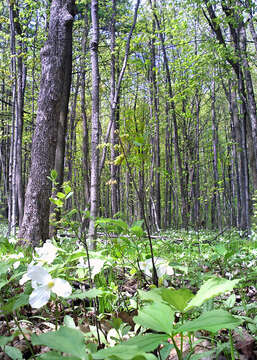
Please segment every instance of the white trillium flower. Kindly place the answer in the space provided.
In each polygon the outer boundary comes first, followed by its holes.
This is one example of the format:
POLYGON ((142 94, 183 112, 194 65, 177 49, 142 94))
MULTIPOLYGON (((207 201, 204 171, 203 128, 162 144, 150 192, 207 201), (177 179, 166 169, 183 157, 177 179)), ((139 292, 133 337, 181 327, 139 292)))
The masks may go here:
POLYGON ((64 297, 68 297, 72 292, 72 288, 68 282, 64 279, 58 278, 53 279, 49 273, 43 267, 31 265, 28 270, 26 275, 28 279, 32 281, 32 286, 34 289, 29 298, 30 305, 34 308, 39 308, 45 305, 48 301, 50 297, 52 291, 58 296, 64 297))
MULTIPOLYGON (((165 275, 173 275, 174 273, 174 271, 172 267, 170 266, 169 265, 168 261, 162 258, 156 257, 158 258, 154 258, 154 262, 156 269, 158 278, 162 278, 165 275)), ((140 268, 145 274, 146 275, 150 277, 152 276, 152 258, 148 259, 139 263, 140 268)))
MULTIPOLYGON (((92 278, 93 278, 99 273, 100 273, 104 265, 105 261, 101 259, 93 258, 94 259, 90 259, 90 263, 91 273, 92 278)), ((88 268, 88 266, 89 265, 85 264, 84 259, 85 258, 81 257, 80 256, 78 266, 80 268, 88 268)))
POLYGON ((47 263, 47 264, 51 264, 54 260, 56 258, 56 254, 58 250, 58 248, 54 246, 51 242, 51 240, 46 240, 42 247, 36 247, 35 250, 38 256, 38 257, 35 258, 36 261, 42 264, 47 263))

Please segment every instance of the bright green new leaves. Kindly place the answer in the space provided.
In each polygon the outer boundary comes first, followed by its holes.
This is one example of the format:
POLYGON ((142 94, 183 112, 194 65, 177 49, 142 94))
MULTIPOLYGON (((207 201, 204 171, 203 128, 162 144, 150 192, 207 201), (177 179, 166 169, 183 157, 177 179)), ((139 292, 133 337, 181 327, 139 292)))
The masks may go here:
POLYGON ((68 327, 61 327, 58 331, 46 333, 41 335, 37 336, 33 334, 32 337, 32 345, 45 345, 53 349, 58 351, 65 352, 74 356, 81 360, 87 360, 88 358, 86 352, 86 348, 84 340, 84 336, 82 332, 76 329, 68 327))
POLYGON ((154 303, 144 307, 139 311, 138 315, 133 318, 136 323, 146 328, 152 329, 158 332, 163 332, 171 335, 173 325, 174 317, 174 312, 168 305, 161 303, 154 303))
POLYGON ((187 311, 193 308, 193 307, 197 307, 201 306, 204 302, 214 297, 232 290, 235 286, 241 280, 239 279, 233 280, 229 280, 221 278, 211 278, 201 286, 201 287, 193 299, 190 301, 185 310, 187 311))
POLYGON ((176 333, 181 333, 186 331, 189 332, 194 332, 200 330, 206 330, 212 332, 216 332, 221 329, 233 329, 241 324, 243 320, 236 318, 226 311, 221 309, 219 310, 215 310, 208 312, 203 313, 200 317, 194 320, 186 322, 183 325, 176 329, 176 333))

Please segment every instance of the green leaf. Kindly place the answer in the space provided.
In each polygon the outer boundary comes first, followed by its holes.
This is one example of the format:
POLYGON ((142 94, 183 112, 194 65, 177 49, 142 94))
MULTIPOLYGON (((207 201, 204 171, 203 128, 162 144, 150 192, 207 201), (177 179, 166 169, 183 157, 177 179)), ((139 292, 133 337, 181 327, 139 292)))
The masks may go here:
POLYGON ((139 335, 132 338, 121 344, 133 345, 131 346, 136 345, 139 349, 144 352, 150 352, 154 350, 161 344, 167 342, 169 336, 165 334, 149 334, 139 335))
POLYGON ((76 326, 72 317, 68 315, 67 314, 64 318, 64 325, 70 328, 74 328, 75 330, 76 326))
POLYGON ((159 289, 156 289, 156 288, 149 291, 145 291, 139 290, 138 291, 139 296, 142 301, 149 301, 158 302, 162 302, 162 297, 159 290, 159 289))
POLYGON ((0 263, 0 275, 7 273, 8 269, 9 269, 10 265, 6 263, 2 263, 1 265, 0 263))
POLYGON ((17 295, 13 298, 6 304, 2 307, 3 311, 7 313, 10 313, 28 304, 29 302, 29 295, 24 293, 20 293, 22 294, 17 295))
POLYGON ((236 284, 241 280, 239 279, 233 280, 229 280, 221 278, 215 277, 217 278, 212 278, 203 284, 195 296, 189 303, 185 309, 186 312, 194 307, 198 307, 201 306, 204 302, 214 297, 224 293, 232 290, 236 284))
POLYGON ((8 337, 4 336, 0 336, 0 346, 5 346, 7 343, 12 341, 14 337, 14 335, 8 337))
POLYGON ((69 184, 65 184, 63 187, 65 194, 68 195, 71 191, 72 189, 70 185, 69 184))
MULTIPOLYGON (((76 360, 80 359, 78 357, 70 356, 65 356, 65 357, 59 353, 54 351, 50 351, 37 357, 37 359, 48 360, 64 360, 62 359, 69 360, 76 360)), ((85 358, 88 359, 88 358, 89 357, 85 358)))
POLYGON ((235 305, 236 299, 236 297, 234 293, 230 295, 224 303, 224 306, 227 308, 231 308, 235 305))
POLYGON ((8 345, 4 347, 4 352, 13 360, 22 360, 23 358, 23 356, 20 350, 14 347, 8 346, 8 345))
POLYGON ((186 332, 184 331, 192 332, 200 330, 206 330, 212 332, 216 332, 221 329, 234 329, 242 323, 242 319, 239 319, 233 316, 228 312, 224 310, 214 310, 212 311, 203 313, 200 317, 194 320, 185 322, 183 325, 175 329, 176 333, 186 332))
POLYGON ((169 343, 166 344, 162 347, 160 351, 160 355, 161 359, 168 359, 169 357, 169 355, 172 349, 174 349, 174 345, 169 343))
POLYGON ((143 237, 144 233, 144 231, 141 226, 136 225, 132 227, 129 230, 131 234, 136 236, 139 237, 143 237))
POLYGON ((58 191, 57 196, 59 199, 64 199, 66 196, 64 193, 60 192, 59 193, 58 191))
POLYGON ((51 169, 50 175, 51 173, 51 178, 55 180, 57 179, 58 174, 56 170, 54 168, 52 171, 51 169))
POLYGON ((186 307, 188 303, 194 296, 194 294, 188 289, 181 289, 177 290, 164 288, 159 288, 161 289, 158 289, 161 295, 163 300, 173 307, 178 311, 183 312, 186 307))
POLYGON ((38 336, 34 334, 32 336, 32 345, 44 345, 58 351, 65 352, 72 355, 77 357, 82 360, 87 360, 86 350, 83 333, 81 331, 67 327, 62 326, 58 331, 46 333, 38 336))
POLYGON ((86 298, 92 298, 99 297, 103 296, 105 292, 103 290, 97 289, 96 290, 95 288, 90 290, 82 292, 83 291, 75 291, 70 297, 69 295, 69 299, 78 299, 82 300, 86 298))
POLYGON ((7 285, 9 281, 1 281, 0 284, 0 289, 6 285, 6 283, 7 285))
POLYGON ((144 307, 139 311, 138 315, 133 318, 134 322, 146 328, 149 328, 156 331, 171 334, 172 330, 174 317, 174 313, 168 305, 160 303, 154 303, 144 307))
POLYGON ((146 360, 154 360, 157 358, 151 354, 145 354, 139 350, 137 346, 132 346, 121 344, 120 344, 113 347, 101 350, 94 354, 92 354, 93 359, 109 360, 146 360))
POLYGON ((208 358, 208 359, 213 357, 210 356, 216 353, 216 349, 215 349, 213 350, 212 350, 204 352, 197 354, 192 355, 190 358, 190 360, 202 360, 204 357, 204 359, 208 358))

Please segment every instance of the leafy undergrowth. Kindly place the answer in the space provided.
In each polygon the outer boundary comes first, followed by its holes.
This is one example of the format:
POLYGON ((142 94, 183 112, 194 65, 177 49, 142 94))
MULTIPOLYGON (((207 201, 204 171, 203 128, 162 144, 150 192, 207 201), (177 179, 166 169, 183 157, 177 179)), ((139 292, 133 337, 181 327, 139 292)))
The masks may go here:
POLYGON ((152 283, 152 262, 148 241, 139 221, 130 227, 121 220, 100 219, 98 225, 100 236, 97 242, 97 251, 88 251, 85 241, 71 234, 63 234, 34 250, 16 247, 16 239, 5 237, 5 226, 1 227, 0 248, 1 261, 0 266, 1 311, 0 316, 0 359, 40 359, 53 360, 66 358, 70 360, 105 359, 127 360, 154 359, 255 359, 257 352, 257 293, 256 286, 257 264, 257 233, 245 238, 236 231, 228 231, 221 233, 206 231, 170 231, 152 236, 154 257, 159 283, 158 289, 152 283))

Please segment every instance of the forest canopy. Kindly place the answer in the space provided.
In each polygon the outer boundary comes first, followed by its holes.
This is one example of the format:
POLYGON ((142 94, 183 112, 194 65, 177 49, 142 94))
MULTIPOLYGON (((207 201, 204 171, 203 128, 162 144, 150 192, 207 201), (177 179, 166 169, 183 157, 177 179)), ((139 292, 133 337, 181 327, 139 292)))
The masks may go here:
POLYGON ((21 227, 20 236, 36 243, 49 237, 48 226, 50 207, 49 197, 54 190, 48 177, 54 168, 57 173, 57 192, 61 190, 63 183, 69 183, 74 194, 65 205, 66 209, 89 210, 92 221, 84 220, 90 234, 94 238, 94 218, 119 216, 130 223, 136 220, 147 218, 151 231, 170 228, 213 228, 236 227, 243 230, 250 230, 254 193, 257 187, 256 86, 256 5, 254 1, 153 1, 101 1, 94 4, 87 1, 61 1, 57 2, 9 1, 0 5, 1 23, 0 29, 1 49, 0 77, 1 85, 0 107, 1 131, 0 162, 1 213, 9 218, 9 232, 15 232, 17 224, 21 227), (32 194, 37 198, 33 206, 32 194))

